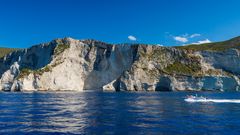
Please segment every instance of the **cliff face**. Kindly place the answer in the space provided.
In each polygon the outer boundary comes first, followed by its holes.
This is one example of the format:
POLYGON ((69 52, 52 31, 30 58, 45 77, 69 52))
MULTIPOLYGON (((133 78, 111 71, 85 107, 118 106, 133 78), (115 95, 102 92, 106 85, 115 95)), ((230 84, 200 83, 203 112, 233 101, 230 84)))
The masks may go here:
POLYGON ((123 73, 120 78, 116 80, 118 87, 114 87, 118 90, 139 90, 156 91, 191 90, 195 90, 197 91, 204 90, 235 91, 238 91, 239 87, 239 81, 238 77, 239 69, 239 60, 238 50, 228 50, 224 52, 192 52, 192 53, 171 48, 167 48, 152 46, 144 46, 146 51, 139 49, 140 56, 139 54, 139 59, 134 62, 131 68, 123 73))
POLYGON ((76 91, 89 90, 134 91, 164 91, 187 90, 208 90, 231 91, 238 91, 240 83, 238 75, 240 74, 240 58, 238 49, 228 49, 224 51, 209 51, 205 50, 197 51, 190 51, 186 49, 181 49, 151 45, 144 45, 138 44, 134 45, 126 44, 122 44, 114 45, 92 40, 76 40, 69 38, 55 40, 49 43, 34 46, 28 49, 13 52, 0 59, 0 90, 11 91, 46 90, 78 90, 76 91))

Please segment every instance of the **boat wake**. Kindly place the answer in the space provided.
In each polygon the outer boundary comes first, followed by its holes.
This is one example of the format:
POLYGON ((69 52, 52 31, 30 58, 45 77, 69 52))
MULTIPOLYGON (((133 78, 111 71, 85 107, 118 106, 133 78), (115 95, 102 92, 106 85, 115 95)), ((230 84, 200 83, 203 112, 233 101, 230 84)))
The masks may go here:
POLYGON ((220 103, 240 103, 240 99, 210 99, 203 97, 191 96, 189 96, 183 100, 187 101, 185 102, 205 102, 220 103))

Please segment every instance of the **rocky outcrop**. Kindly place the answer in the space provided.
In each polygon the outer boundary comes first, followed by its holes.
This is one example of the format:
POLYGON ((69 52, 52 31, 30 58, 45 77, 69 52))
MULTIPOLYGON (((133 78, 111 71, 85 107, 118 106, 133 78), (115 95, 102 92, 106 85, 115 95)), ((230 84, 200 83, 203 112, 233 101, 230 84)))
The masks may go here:
POLYGON ((206 62, 206 63, 210 63, 213 67, 218 69, 222 69, 231 73, 239 75, 240 73, 240 54, 238 49, 228 49, 228 50, 220 52, 211 52, 207 51, 201 52, 201 54, 206 62))
POLYGON ((197 91, 204 90, 233 91, 238 91, 240 83, 238 75, 240 65, 239 51, 236 49, 231 49, 219 52, 209 51, 196 51, 190 52, 186 50, 152 45, 132 44, 109 44, 93 40, 75 40, 71 38, 66 38, 62 39, 57 39, 49 43, 34 46, 30 48, 13 52, 0 59, 0 90, 9 91, 41 91, 50 90, 54 91, 61 90, 72 90, 76 91, 89 90, 126 91, 174 91, 193 90, 197 91))
POLYGON ((198 91, 203 90, 212 91, 210 90, 227 91, 239 91, 239 84, 240 84, 237 72, 236 67, 234 68, 230 65, 237 65, 239 60, 237 50, 234 49, 235 53, 231 53, 233 50, 229 50, 221 53, 217 52, 195 52, 191 53, 171 48, 160 48, 153 46, 144 46, 147 51, 139 51, 140 53, 144 52, 143 55, 140 55, 139 59, 134 62, 130 70, 124 72, 121 76, 119 80, 119 85, 117 90, 123 90, 146 91, 176 91, 193 90, 198 91), (229 64, 220 64, 216 61, 220 61, 222 60, 226 60, 225 63, 229 64), (229 58, 228 60, 225 59, 229 58))

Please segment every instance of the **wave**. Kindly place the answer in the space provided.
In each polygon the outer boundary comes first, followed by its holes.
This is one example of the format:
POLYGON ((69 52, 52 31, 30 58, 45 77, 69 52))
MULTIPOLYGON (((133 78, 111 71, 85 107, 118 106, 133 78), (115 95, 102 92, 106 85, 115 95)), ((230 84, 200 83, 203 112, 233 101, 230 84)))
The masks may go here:
POLYGON ((206 102, 221 103, 240 103, 240 100, 238 99, 197 99, 185 98, 187 99, 183 99, 187 102, 206 102))

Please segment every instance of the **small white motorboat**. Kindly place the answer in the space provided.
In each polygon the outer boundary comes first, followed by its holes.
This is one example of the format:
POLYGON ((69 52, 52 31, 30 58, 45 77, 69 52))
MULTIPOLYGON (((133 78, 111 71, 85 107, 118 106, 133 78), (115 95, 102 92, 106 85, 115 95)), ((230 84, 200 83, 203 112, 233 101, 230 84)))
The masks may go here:
POLYGON ((183 99, 187 102, 204 102, 219 103, 240 103, 240 99, 209 99, 202 96, 200 96, 200 97, 196 95, 197 96, 189 95, 191 96, 187 96, 187 98, 183 99))
POLYGON ((196 94, 196 96, 190 95, 189 97, 188 95, 186 99, 185 97, 185 101, 190 102, 206 102, 207 100, 208 99, 202 96, 198 97, 196 94))

